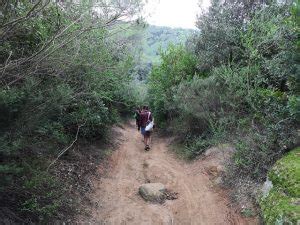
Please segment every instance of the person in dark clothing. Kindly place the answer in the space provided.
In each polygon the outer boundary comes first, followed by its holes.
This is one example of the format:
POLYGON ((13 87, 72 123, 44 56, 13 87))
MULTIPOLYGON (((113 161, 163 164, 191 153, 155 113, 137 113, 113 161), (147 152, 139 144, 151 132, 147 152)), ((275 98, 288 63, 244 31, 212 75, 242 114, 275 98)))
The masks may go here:
POLYGON ((138 129, 139 132, 140 130, 140 126, 141 128, 140 123, 141 116, 140 118, 141 111, 139 107, 137 108, 136 108, 134 116, 136 120, 136 125, 138 129))
POLYGON ((149 110, 148 106, 143 106, 143 108, 140 114, 140 120, 141 132, 144 137, 145 150, 149 150, 150 148, 149 143, 150 145, 150 139, 151 133, 150 131, 146 131, 145 129, 149 122, 153 121, 152 113, 149 110))

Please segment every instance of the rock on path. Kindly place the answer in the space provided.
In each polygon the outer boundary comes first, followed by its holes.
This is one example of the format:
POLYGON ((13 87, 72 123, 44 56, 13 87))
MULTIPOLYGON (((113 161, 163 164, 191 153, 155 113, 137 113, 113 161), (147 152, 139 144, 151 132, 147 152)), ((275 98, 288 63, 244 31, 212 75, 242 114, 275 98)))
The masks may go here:
POLYGON ((164 201, 166 197, 165 192, 166 194, 166 189, 164 185, 160 183, 148 183, 141 185, 139 188, 139 194, 147 201, 160 203, 164 202, 164 201))

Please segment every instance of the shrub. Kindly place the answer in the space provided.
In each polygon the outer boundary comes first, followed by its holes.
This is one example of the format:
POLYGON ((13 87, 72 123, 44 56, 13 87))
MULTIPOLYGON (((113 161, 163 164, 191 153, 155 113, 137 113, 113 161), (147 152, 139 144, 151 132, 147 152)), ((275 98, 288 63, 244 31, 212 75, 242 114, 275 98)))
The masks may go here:
POLYGON ((148 82, 149 86, 149 95, 150 105, 155 115, 156 121, 162 124, 169 119, 176 115, 176 107, 174 106, 173 97, 178 84, 185 80, 189 80, 193 77, 196 72, 196 61, 195 57, 182 46, 177 47, 170 45, 166 51, 161 53, 162 63, 158 66, 154 66, 149 78, 148 82))

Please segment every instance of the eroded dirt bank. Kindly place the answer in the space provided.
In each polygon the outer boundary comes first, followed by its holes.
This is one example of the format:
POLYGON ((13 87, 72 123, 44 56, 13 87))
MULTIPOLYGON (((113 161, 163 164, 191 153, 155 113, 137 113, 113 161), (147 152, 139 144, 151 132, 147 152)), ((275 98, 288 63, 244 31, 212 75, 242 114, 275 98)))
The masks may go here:
POLYGON ((112 225, 127 224, 132 225, 151 224, 155 225, 160 224, 196 225, 229 224, 257 224, 256 220, 251 220, 241 217, 230 205, 228 200, 225 196, 224 192, 218 190, 210 179, 208 168, 213 161, 209 162, 201 160, 196 161, 192 163, 186 163, 176 158, 168 149, 168 141, 163 138, 154 137, 151 151, 147 152, 144 151, 141 136, 134 127, 134 123, 130 123, 121 130, 123 140, 118 150, 114 152, 111 158, 111 169, 104 177, 97 181, 94 181, 95 192, 91 197, 97 207, 91 209, 91 218, 80 219, 80 222, 87 222, 112 225), (174 200, 168 200, 161 205, 145 202, 138 194, 138 189, 140 185, 149 182, 159 182, 165 184, 168 189, 178 193, 178 199, 174 200))

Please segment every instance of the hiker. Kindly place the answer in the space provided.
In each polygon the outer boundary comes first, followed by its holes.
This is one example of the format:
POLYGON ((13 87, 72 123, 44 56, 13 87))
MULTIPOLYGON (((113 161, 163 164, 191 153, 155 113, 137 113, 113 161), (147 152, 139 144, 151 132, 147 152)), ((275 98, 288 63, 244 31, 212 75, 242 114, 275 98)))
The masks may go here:
POLYGON ((140 130, 140 126, 141 128, 140 123, 141 116, 140 118, 141 111, 140 107, 137 107, 134 114, 134 117, 136 121, 136 125, 138 129, 139 132, 140 130))
POLYGON ((153 121, 152 113, 149 111, 149 107, 147 106, 143 106, 143 108, 140 114, 140 120, 141 132, 144 137, 145 150, 147 151, 150 150, 150 145, 149 147, 150 141, 151 131, 146 131, 145 129, 148 124, 153 121))

